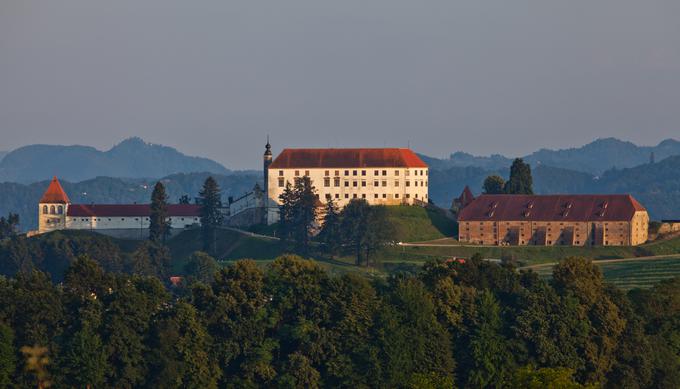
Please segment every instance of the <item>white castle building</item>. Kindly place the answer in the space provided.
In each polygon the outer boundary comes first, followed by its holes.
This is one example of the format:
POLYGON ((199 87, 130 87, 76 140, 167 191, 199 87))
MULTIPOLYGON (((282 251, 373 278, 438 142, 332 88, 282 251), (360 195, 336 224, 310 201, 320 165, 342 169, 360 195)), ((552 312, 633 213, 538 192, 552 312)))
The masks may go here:
MULTIPOLYGON (((288 183, 294 184, 295 180, 307 176, 315 187, 321 205, 332 199, 341 209, 353 199, 363 199, 372 205, 424 205, 428 203, 429 167, 412 150, 403 148, 353 148, 285 149, 273 160, 271 145, 267 142, 264 155, 264 200, 257 203, 266 202, 264 216, 268 225, 278 221, 279 215, 280 196, 288 183)), ((246 198, 242 201, 253 201, 246 198)))
MULTIPOLYGON (((139 239, 148 236, 150 209, 150 204, 72 204, 57 178, 54 177, 41 199, 38 206, 39 222, 38 234, 59 230, 91 230, 115 237, 139 239)), ((200 225, 200 206, 189 204, 169 204, 167 208, 169 221, 171 226, 171 235, 187 228, 200 225)))

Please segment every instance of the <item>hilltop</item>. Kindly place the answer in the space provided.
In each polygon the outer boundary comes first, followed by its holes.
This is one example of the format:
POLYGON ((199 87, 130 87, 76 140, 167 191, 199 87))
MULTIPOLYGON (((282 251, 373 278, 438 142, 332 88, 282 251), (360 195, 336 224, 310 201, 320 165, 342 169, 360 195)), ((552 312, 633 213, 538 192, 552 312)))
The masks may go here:
POLYGON ((68 181, 81 181, 101 176, 133 178, 146 178, 163 177, 171 174, 180 173, 206 172, 226 175, 230 171, 220 164, 207 158, 188 156, 170 147, 145 142, 139 138, 128 138, 107 151, 100 151, 90 146, 31 145, 19 148, 6 154, 0 161, 0 182, 30 183, 48 179, 55 175, 68 181))

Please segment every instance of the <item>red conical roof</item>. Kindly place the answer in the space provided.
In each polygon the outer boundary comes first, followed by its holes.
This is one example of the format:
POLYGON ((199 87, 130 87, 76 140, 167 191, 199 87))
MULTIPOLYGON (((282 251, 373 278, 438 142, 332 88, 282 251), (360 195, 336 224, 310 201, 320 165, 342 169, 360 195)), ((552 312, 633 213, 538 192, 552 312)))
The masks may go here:
POLYGON ((49 186, 41 198, 40 203, 61 203, 66 204, 71 202, 59 182, 56 176, 54 176, 49 186))

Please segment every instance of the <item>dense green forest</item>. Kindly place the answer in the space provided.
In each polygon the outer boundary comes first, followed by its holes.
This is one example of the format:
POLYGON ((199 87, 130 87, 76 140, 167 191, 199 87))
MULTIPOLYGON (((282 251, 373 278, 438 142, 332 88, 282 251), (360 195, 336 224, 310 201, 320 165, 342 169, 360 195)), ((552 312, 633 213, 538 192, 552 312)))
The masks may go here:
POLYGON ((598 267, 584 259, 568 258, 555 267, 550 282, 532 273, 474 258, 464 262, 430 261, 415 272, 378 276, 350 272, 332 276, 314 261, 286 254, 266 264, 244 259, 221 269, 209 255, 196 252, 185 266, 182 284, 172 287, 168 281, 171 260, 165 247, 146 241, 129 248, 96 235, 54 233, 34 240, 13 236, 0 244, 0 307, 0 387, 35 387, 38 381, 52 383, 53 387, 158 387, 169 388, 262 387, 388 387, 425 388, 539 387, 674 388, 680 386, 680 349, 676 340, 680 334, 680 280, 674 279, 646 291, 635 290, 626 294, 605 283, 598 267))

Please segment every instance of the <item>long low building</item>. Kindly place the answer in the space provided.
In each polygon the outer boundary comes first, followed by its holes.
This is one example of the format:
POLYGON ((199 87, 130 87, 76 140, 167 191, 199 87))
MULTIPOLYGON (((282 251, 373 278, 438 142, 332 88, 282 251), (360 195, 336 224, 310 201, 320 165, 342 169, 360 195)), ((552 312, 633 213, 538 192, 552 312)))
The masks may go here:
MULTIPOLYGON (((149 227, 151 210, 149 204, 72 204, 69 198, 55 176, 39 202, 39 227, 37 233, 44 233, 57 230, 92 230, 111 236, 140 239, 147 236, 149 227)), ((173 234, 192 226, 200 226, 200 206, 191 204, 168 204, 167 209, 171 229, 170 233, 173 234)))
POLYGON ((646 242, 648 238, 649 217, 646 209, 630 195, 481 195, 472 201, 459 212, 459 242, 488 245, 524 245, 617 246, 638 245, 646 242))

